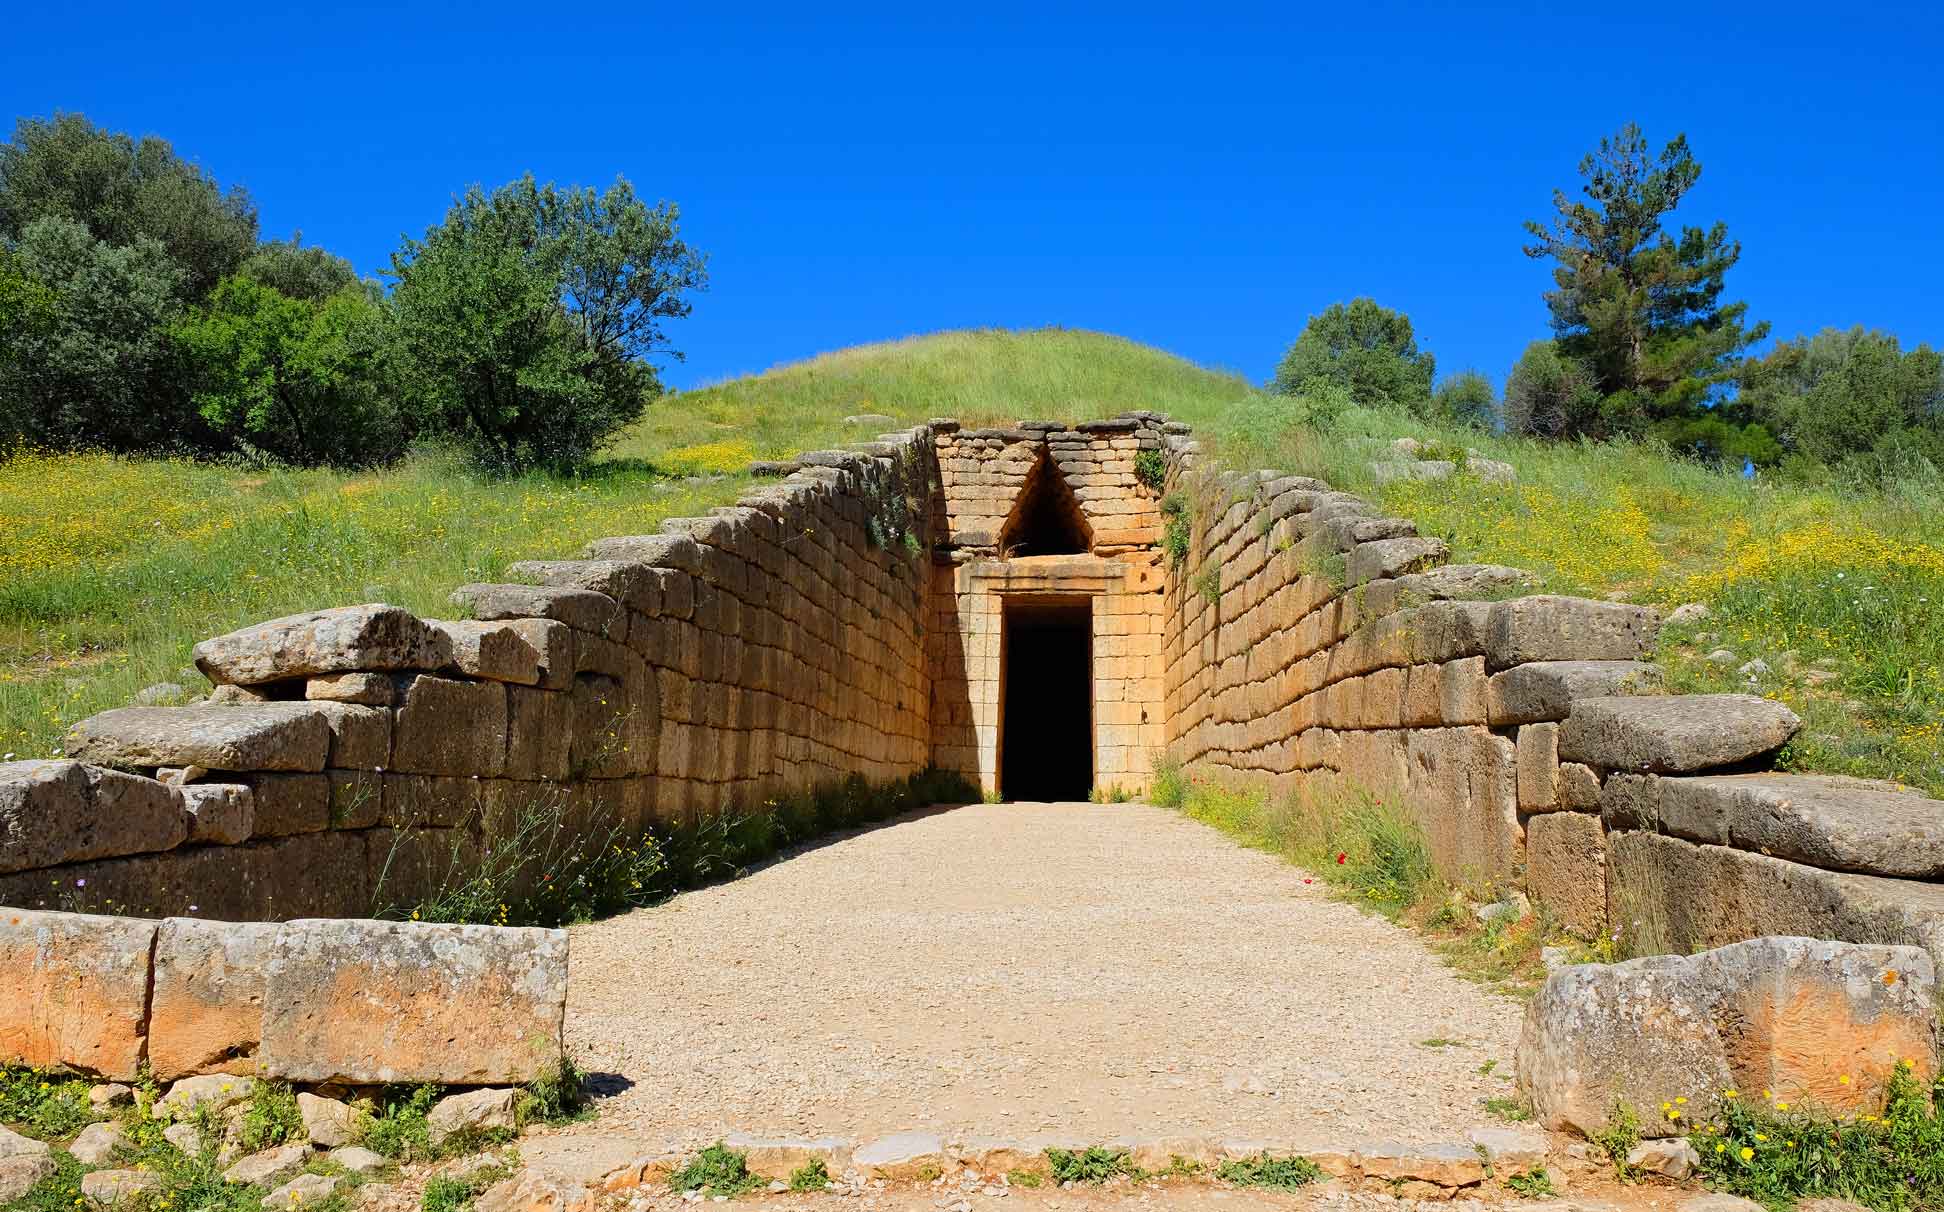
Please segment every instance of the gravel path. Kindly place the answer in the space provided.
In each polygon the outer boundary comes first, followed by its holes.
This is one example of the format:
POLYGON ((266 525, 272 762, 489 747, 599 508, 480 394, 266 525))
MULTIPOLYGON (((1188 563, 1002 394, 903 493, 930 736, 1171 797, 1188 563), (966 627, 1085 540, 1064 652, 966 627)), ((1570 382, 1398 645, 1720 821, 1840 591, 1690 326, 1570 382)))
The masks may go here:
POLYGON ((632 1083, 605 1101, 595 1130, 694 1148, 728 1132, 865 1139, 902 1129, 1017 1138, 1048 1132, 1090 1141, 1181 1134, 1245 1137, 1289 1145, 1364 1139, 1441 1140, 1487 1121, 1480 1099, 1506 1093, 1521 1007, 1458 978, 1406 931, 1331 898, 1299 870, 1174 813, 1144 805, 1008 804, 933 810, 793 855, 737 881, 574 930, 567 1030, 570 1049, 586 1068, 632 1083))

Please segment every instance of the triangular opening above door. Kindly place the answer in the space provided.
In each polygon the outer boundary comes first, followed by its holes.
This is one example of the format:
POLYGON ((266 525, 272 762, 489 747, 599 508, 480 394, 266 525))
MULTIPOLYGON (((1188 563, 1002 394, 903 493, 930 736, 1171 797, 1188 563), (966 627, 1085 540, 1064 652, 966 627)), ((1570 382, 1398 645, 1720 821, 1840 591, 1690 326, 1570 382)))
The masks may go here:
POLYGON ((1002 556, 1038 556, 1060 554, 1084 554, 1092 550, 1091 530, 1077 498, 1046 452, 1040 452, 1000 533, 999 545, 1002 556))

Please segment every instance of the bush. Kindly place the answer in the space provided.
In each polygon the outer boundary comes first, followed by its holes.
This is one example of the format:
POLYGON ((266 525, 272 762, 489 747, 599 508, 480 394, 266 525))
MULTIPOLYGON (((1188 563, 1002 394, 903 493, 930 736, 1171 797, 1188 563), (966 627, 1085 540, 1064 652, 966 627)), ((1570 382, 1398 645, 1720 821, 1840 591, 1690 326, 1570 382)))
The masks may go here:
POLYGON ((1045 1151, 1051 1176, 1056 1183, 1062 1184, 1071 1182, 1098 1184, 1120 1175, 1135 1176, 1139 1173, 1126 1150, 1095 1146, 1078 1151, 1050 1147, 1045 1151))
POLYGON ((823 1190, 831 1180, 826 1165, 822 1159, 812 1159, 792 1172, 789 1179, 789 1189, 794 1192, 803 1193, 823 1190))
POLYGON ((287 1082, 260 1080, 253 1086, 250 1099, 243 1113, 239 1142, 246 1153, 253 1153, 292 1141, 308 1140, 308 1134, 293 1091, 287 1082))
POLYGON ((1239 1186, 1260 1187, 1284 1190, 1295 1190, 1323 1177, 1322 1169, 1307 1158, 1296 1155, 1277 1157, 1265 1153, 1246 1158, 1233 1159, 1223 1162, 1217 1172, 1219 1178, 1239 1186))
POLYGON ((1490 381, 1478 370, 1465 370, 1451 376, 1438 386, 1431 399, 1428 418, 1437 422, 1460 425, 1483 430, 1495 429, 1499 415, 1499 405, 1490 381))
POLYGON ((408 241, 393 258, 402 365, 427 423, 457 435, 482 463, 500 471, 542 466, 568 470, 584 462, 614 432, 636 419, 661 387, 647 356, 666 349, 661 323, 689 313, 688 293, 706 286, 704 258, 677 238, 678 211, 671 205, 646 207, 623 179, 600 195, 589 189, 540 186, 530 176, 488 194, 474 186, 422 240, 408 241))
POLYGON ((359 1143, 384 1157, 403 1162, 429 1159, 434 1156, 427 1115, 440 1094, 436 1085, 423 1085, 407 1090, 387 1090, 375 1114, 364 1118, 359 1143))
POLYGON ((1419 351, 1408 315, 1382 307, 1369 298, 1358 298, 1347 304, 1334 304, 1318 315, 1312 316, 1277 368, 1272 388, 1280 395, 1311 395, 1320 384, 1334 386, 1360 406, 1394 405, 1420 412, 1429 404, 1436 363, 1431 353, 1419 351))
POLYGON ((712 1198, 732 1198, 761 1186, 761 1179, 748 1172, 745 1154, 729 1149, 719 1142, 701 1151, 682 1169, 672 1174, 669 1179, 670 1189, 678 1191, 698 1190, 712 1198))
POLYGON ((1503 412, 1507 433, 1557 439, 1581 435, 1604 436, 1607 428, 1603 422, 1603 403, 1590 372, 1561 352, 1554 341, 1537 341, 1528 346, 1506 379, 1503 412))

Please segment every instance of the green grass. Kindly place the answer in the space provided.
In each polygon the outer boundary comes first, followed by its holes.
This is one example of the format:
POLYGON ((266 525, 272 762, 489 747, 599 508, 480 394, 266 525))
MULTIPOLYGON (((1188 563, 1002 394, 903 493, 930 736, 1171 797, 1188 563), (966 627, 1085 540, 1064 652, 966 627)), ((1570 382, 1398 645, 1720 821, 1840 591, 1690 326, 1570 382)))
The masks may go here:
POLYGON ((461 1177, 435 1176, 426 1183, 421 1199, 421 1212, 461 1212, 470 1207, 476 1198, 488 1188, 508 1175, 508 1170, 499 1166, 486 1166, 471 1171, 461 1177))
POLYGON ((0 1065, 0 1123, 22 1134, 44 1141, 60 1141, 71 1137, 96 1118, 86 1096, 92 1084, 88 1079, 47 1072, 18 1065, 0 1065))

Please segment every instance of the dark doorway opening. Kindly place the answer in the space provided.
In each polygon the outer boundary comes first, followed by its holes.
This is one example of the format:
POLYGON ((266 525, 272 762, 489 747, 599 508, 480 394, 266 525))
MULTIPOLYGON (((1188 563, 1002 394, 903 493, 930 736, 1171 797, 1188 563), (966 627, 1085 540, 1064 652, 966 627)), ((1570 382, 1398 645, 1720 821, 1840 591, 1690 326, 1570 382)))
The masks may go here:
POLYGON ((1093 772, 1091 598, 1025 598, 1009 596, 1003 600, 1001 752, 1000 791, 1007 800, 1058 801, 1086 800, 1092 791, 1093 772))

